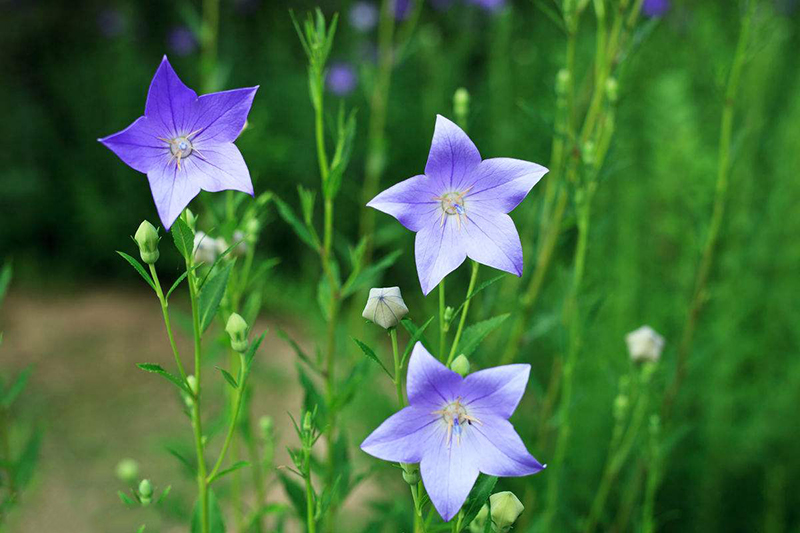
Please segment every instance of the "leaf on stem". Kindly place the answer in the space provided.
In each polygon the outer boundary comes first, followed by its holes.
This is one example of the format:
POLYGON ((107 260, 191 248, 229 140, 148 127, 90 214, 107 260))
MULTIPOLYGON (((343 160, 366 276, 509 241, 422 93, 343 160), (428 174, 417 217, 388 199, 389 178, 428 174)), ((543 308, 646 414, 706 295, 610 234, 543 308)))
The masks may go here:
POLYGON ((12 277, 12 266, 10 262, 6 262, 0 270, 0 306, 1 306, 5 296, 12 277))
POLYGON ((504 277, 504 275, 500 275, 486 281, 482 283, 471 293, 467 297, 460 305, 457 309, 453 314, 450 322, 451 324, 462 311, 466 303, 483 290, 504 277))
POLYGON ((295 480, 290 478, 282 472, 278 472, 278 476, 284 488, 285 492, 293 506, 298 517, 303 518, 307 515, 305 490, 295 480))
POLYGON ((402 357, 400 366, 403 367, 413 348, 416 343, 421 341, 425 347, 429 349, 427 340, 424 337, 424 332, 434 319, 434 317, 430 317, 421 327, 417 327, 411 320, 406 318, 402 319, 401 323, 411 336, 411 338, 407 344, 402 357))
POLYGON ((212 277, 205 282, 200 291, 198 299, 199 313, 201 332, 206 331, 213 321, 225 292, 227 288, 229 277, 235 261, 230 261, 212 277))
POLYGON ((293 350, 298 358, 308 365, 309 368, 317 372, 320 370, 317 367, 309 357, 302 349, 285 331, 281 329, 277 329, 277 335, 287 342, 293 350))
POLYGON ((215 366, 221 373, 230 386, 235 390, 239 388, 239 385, 233 376, 227 371, 218 366, 215 366))
POLYGON ((238 461, 231 466, 227 468, 220 471, 207 481, 210 484, 224 476, 230 473, 245 467, 250 466, 250 463, 246 461, 238 461))
POLYGON ((129 507, 132 507, 136 505, 136 502, 130 497, 125 493, 122 491, 120 489, 117 493, 119 497, 123 504, 129 507))
MULTIPOLYGON (((463 507, 465 511, 462 522, 461 522, 464 529, 472 522, 482 507, 488 500, 498 480, 496 476, 489 476, 481 474, 470 493, 463 507)), ((487 522, 491 522, 491 518, 487 518, 487 522)))
MULTIPOLYGON (((225 533, 225 526, 222 513, 217 500, 215 493, 209 489, 207 502, 208 508, 208 514, 209 526, 208 533, 225 533)), ((200 503, 198 500, 195 504, 191 524, 191 533, 203 533, 200 507, 200 503)))
POLYGON ((283 220, 291 227, 300 240, 316 251, 320 248, 320 243, 318 238, 309 225, 307 227, 295 214, 291 207, 282 200, 276 196, 274 201, 278 209, 278 213, 283 220))
POLYGON ((193 394, 182 379, 164 370, 160 365, 153 363, 137 363, 137 367, 144 371, 157 374, 162 376, 182 390, 191 396, 193 396, 193 394))
POLYGON ((1 401, 0 404, 3 408, 7 408, 11 407, 15 400, 25 387, 33 368, 33 365, 29 365, 19 373, 13 383, 6 389, 1 401))
POLYGON ((351 276, 345 283, 342 288, 342 298, 346 297, 352 294, 358 290, 375 284, 380 274, 395 263, 398 258, 402 253, 400 249, 389 254, 373 265, 362 270, 355 276, 351 276))
POLYGON ((480 343, 484 340, 487 335, 502 324, 510 315, 510 313, 505 313, 472 325, 465 329, 459 346, 458 353, 463 354, 468 357, 475 351, 480 343))
POLYGON ((189 261, 190 260, 194 250, 194 233, 185 221, 180 217, 178 217, 172 227, 171 232, 176 247, 185 260, 189 261))
POLYGON ((156 287, 150 275, 144 268, 136 259, 129 255, 120 251, 116 252, 127 261, 142 277, 150 286, 156 292, 156 287))
POLYGON ((394 377, 370 347, 361 341, 353 337, 350 338, 357 344, 364 354, 371 360, 378 364, 390 378, 390 379, 394 380, 394 377))

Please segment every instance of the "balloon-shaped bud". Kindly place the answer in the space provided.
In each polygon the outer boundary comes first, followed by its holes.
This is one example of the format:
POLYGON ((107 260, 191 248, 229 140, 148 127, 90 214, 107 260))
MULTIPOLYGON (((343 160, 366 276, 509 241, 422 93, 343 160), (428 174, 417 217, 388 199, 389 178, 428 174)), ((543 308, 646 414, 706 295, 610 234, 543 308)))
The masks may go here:
POLYGON ((630 357, 635 362, 658 362, 665 343, 665 339, 649 326, 645 325, 627 334, 625 338, 630 357))
POLYGON ((419 465, 413 464, 403 464, 403 474, 402 474, 404 481, 410 485, 415 485, 419 483, 421 479, 419 469, 419 465))
POLYGON ((451 370, 455 372, 464 377, 470 372, 470 363, 468 359, 464 354, 460 354, 454 359, 450 365, 451 370))
POLYGON ((139 499, 143 505, 148 505, 152 501, 153 489, 151 482, 147 479, 143 479, 140 483, 138 489, 139 499))
POLYGON ((399 287, 391 287, 387 288, 371 288, 367 303, 362 315, 366 319, 386 329, 394 328, 398 325, 403 317, 409 312, 403 300, 399 287))
POLYGON ((145 220, 140 225, 135 234, 134 239, 138 245, 142 261, 148 264, 154 264, 159 258, 159 253, 158 246, 160 238, 156 229, 151 223, 145 220))
POLYGON ((490 504, 492 521, 500 533, 504 533, 510 530, 510 529, 524 510, 524 506, 516 496, 511 491, 506 491, 493 494, 490 498, 490 504))
POLYGON ((248 334, 248 326, 245 320, 237 313, 232 313, 229 318, 226 325, 226 332, 229 334, 231 342, 231 346, 234 351, 242 353, 246 351, 248 347, 247 332, 248 334))

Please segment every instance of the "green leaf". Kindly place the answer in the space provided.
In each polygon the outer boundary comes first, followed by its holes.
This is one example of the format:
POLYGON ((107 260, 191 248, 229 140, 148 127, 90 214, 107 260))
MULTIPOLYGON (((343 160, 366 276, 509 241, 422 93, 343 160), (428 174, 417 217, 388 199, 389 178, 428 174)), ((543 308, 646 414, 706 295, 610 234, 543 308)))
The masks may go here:
POLYGON ((316 406, 318 410, 318 416, 324 421, 327 417, 328 406, 323 395, 319 393, 315 384, 305 371, 301 365, 296 365, 298 371, 300 383, 305 392, 303 405, 304 411, 313 411, 316 406))
POLYGON ((320 246, 318 239, 301 220, 297 218, 291 207, 282 200, 276 196, 274 199, 278 209, 278 213, 285 222, 288 223, 295 233, 302 241, 313 249, 317 250, 320 246))
POLYGON ((174 384, 192 397, 193 395, 188 387, 182 379, 166 371, 160 365, 153 363, 138 363, 136 366, 144 371, 157 374, 162 376, 174 384))
POLYGON ((159 497, 156 502, 157 505, 162 503, 167 496, 170 492, 172 487, 170 486, 172 485, 168 485, 161 493, 159 497))
POLYGON ((233 249, 240 245, 244 240, 244 238, 231 245, 225 250, 220 254, 218 255, 206 274, 198 286, 202 291, 202 288, 211 275, 215 270, 215 269, 226 256, 231 253, 233 249))
POLYGON ((403 367, 414 346, 417 342, 421 342, 430 351, 427 341, 424 337, 424 332, 434 319, 434 317, 430 317, 423 325, 424 326, 418 328, 411 320, 406 318, 402 319, 401 323, 409 333, 411 337, 405 348, 401 361, 401 368, 403 367))
POLYGON ((143 533, 145 531, 146 525, 142 524, 144 525, 139 526, 141 527, 137 530, 137 533, 143 533))
POLYGON ((465 513, 462 522, 464 529, 472 522, 482 507, 488 500, 498 480, 496 476, 489 476, 481 474, 470 493, 463 507, 465 513))
POLYGON ((356 276, 346 282, 342 288, 342 297, 346 297, 351 294, 362 288, 370 286, 374 284, 381 273, 388 268, 393 265, 402 253, 400 249, 389 254, 373 265, 363 270, 356 276))
POLYGON ((116 252, 127 261, 142 277, 151 287, 155 292, 156 287, 150 275, 144 268, 136 259, 125 253, 120 251, 116 252))
POLYGON ((169 453, 180 461, 186 468, 189 474, 193 477, 196 473, 196 468, 194 463, 185 456, 175 449, 171 447, 167 446, 166 449, 169 453))
POLYGON ((43 436, 43 432, 37 428, 30 436, 21 454, 20 455, 14 468, 14 478, 18 490, 23 490, 31 480, 39 458, 39 452, 43 436))
POLYGON ((304 488, 297 482, 282 472, 279 472, 278 476, 290 501, 295 509, 297 516, 303 519, 306 517, 306 496, 304 488))
POLYGON ((245 371, 244 375, 246 380, 247 375, 249 375, 251 365, 256 353, 263 341, 266 335, 266 330, 254 341, 250 343, 250 344, 244 358, 245 360, 245 371))
POLYGON ((327 275, 323 274, 318 284, 317 293, 317 301, 323 316, 326 321, 330 320, 332 313, 334 303, 333 292, 327 275))
POLYGON ((15 400, 25 387, 32 371, 32 365, 29 365, 19 373, 13 383, 7 388, 0 404, 5 408, 11 407, 15 400))
POLYGON ((452 323, 463 309, 467 301, 471 299, 483 290, 494 283, 505 277, 505 275, 499 275, 482 283, 471 293, 467 297, 461 304, 454 313, 450 321, 452 323))
POLYGON ((194 250, 194 232, 180 216, 175 221, 171 229, 171 233, 176 247, 185 260, 190 260, 194 250))
POLYGON ((1 307, 12 277, 13 270, 10 262, 5 263, 0 271, 0 305, 1 307))
POLYGON ((339 411, 351 402, 354 397, 356 392, 360 389, 372 366, 371 362, 365 359, 356 363, 348 376, 341 385, 335 400, 335 411, 339 411))
POLYGON ((231 374, 227 371, 218 366, 215 367, 221 372, 223 376, 230 386, 234 389, 238 389, 239 385, 231 374))
POLYGON ((341 184, 343 175, 349 163, 353 147, 356 129, 356 110, 352 110, 348 116, 346 121, 344 117, 344 106, 340 105, 337 124, 338 128, 336 148, 331 163, 330 171, 327 182, 324 185, 324 193, 327 198, 335 198, 339 191, 341 184))
POLYGON ((136 505, 136 502, 130 497, 125 493, 122 491, 120 489, 117 493, 119 497, 123 504, 127 506, 132 507, 136 505))
POLYGON ((465 329, 459 346, 458 353, 463 354, 468 357, 476 350, 479 345, 489 333, 501 325, 510 315, 510 313, 506 313, 472 325, 465 329))
MULTIPOLYGON (((215 494, 212 490, 208 490, 208 503, 209 533, 225 533, 225 526, 221 510, 215 494)), ((199 501, 195 503, 191 524, 191 533, 202 533, 201 516, 199 501)))
POLYGON ((361 341, 353 337, 351 337, 354 342, 359 346, 364 354, 371 360, 378 364, 386 373, 390 378, 390 379, 395 380, 391 373, 382 362, 371 348, 361 341))
POLYGON ((318 371, 316 366, 309 357, 302 349, 285 331, 281 329, 277 329, 277 333, 279 337, 286 341, 291 347, 299 359, 306 363, 312 370, 318 371))
MULTIPOLYGON (((183 272, 179 278, 175 281, 168 291, 165 297, 168 300, 171 295, 177 288, 180 284, 189 274, 190 270, 186 270, 188 271, 183 272)), ((200 265, 197 265, 192 268, 193 271, 200 265)))
POLYGON ((234 261, 230 261, 212 277, 205 282, 200 290, 198 301, 200 326, 203 333, 211 325, 227 288, 228 283, 231 271, 234 265, 234 261))
POLYGON ((210 478, 208 482, 209 484, 230 473, 245 467, 250 466, 250 463, 246 461, 238 461, 231 466, 218 472, 214 477, 210 478))

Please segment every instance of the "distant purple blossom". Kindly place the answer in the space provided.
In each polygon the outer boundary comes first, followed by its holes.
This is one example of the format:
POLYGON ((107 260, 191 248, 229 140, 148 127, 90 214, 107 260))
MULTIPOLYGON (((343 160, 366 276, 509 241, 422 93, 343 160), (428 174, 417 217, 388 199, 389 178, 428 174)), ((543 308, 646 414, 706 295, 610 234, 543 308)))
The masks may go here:
POLYGON ((466 499, 480 472, 493 476, 514 477, 534 474, 545 468, 528 451, 509 420, 523 396, 529 378, 530 364, 514 364, 478 371, 463 378, 438 361, 418 342, 414 347, 409 363, 407 379, 407 393, 409 405, 387 419, 361 444, 361 449, 372 456, 388 461, 407 463, 419 463, 422 480, 433 505, 444 520, 448 521, 456 515, 466 499))
POLYGON ((395 0, 394 11, 395 19, 399 21, 405 20, 409 15, 412 4, 412 0, 395 0))
POLYGON ((342 62, 332 64, 328 71, 326 78, 326 84, 329 90, 336 95, 341 96, 345 96, 351 93, 355 88, 357 84, 357 75, 353 66, 347 63, 342 62))
POLYGON ((416 233, 415 250, 416 265, 423 293, 427 295, 445 276, 454 270, 468 257, 479 263, 521 276, 523 265, 522 250, 519 235, 509 213, 523 200, 531 189, 549 170, 537 164, 510 158, 497 158, 482 160, 479 152, 467 135, 455 123, 438 115, 424 175, 418 175, 390 187, 371 200, 367 205, 394 217, 407 228, 416 233))
POLYGON ((660 17, 666 14, 671 6, 670 0, 644 0, 642 7, 642 13, 648 17, 660 17))
POLYGON ((506 0, 468 0, 468 2, 482 8, 487 11, 493 12, 498 11, 506 5, 506 0))
POLYGON ((181 25, 170 30, 167 39, 168 48, 178 56, 186 56, 196 51, 198 46, 197 40, 193 32, 187 27, 181 25))
POLYGON ((99 140, 132 168, 147 175, 154 200, 162 223, 167 230, 193 198, 202 190, 213 192, 224 190, 237 190, 253 195, 253 188, 249 171, 241 154, 233 142, 243 129, 258 87, 230 90, 200 96, 181 82, 165 55, 149 87, 144 114, 124 130, 99 140))
POLYGON ((105 8, 97 15, 97 23, 100 33, 105 37, 111 39, 120 35, 124 32, 127 26, 127 20, 125 16, 120 10, 113 8, 105 8))
POLYGON ((378 22, 379 14, 377 6, 371 2, 360 1, 353 4, 350 10, 348 19, 352 27, 361 32, 368 32, 375 28, 378 22))

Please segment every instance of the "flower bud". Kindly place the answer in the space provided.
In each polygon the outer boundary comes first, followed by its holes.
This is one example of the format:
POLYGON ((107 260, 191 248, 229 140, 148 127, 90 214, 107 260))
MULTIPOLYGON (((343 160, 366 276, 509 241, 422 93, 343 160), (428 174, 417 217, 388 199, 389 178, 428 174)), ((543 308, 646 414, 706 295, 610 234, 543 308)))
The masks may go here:
POLYGON ((453 97, 453 109, 457 122, 464 123, 469 115, 469 111, 470 97, 469 93, 465 88, 461 87, 456 90, 453 97))
POLYGON ((470 363, 468 359, 464 354, 460 354, 454 359, 450 365, 451 370, 455 372, 464 377, 470 372, 470 363))
POLYGON ((414 464, 403 464, 403 474, 402 474, 404 481, 410 485, 415 485, 420 482, 421 479, 419 470, 419 466, 414 464))
POLYGON ((147 264, 153 264, 158 260, 159 256, 158 246, 160 238, 156 229, 151 223, 145 220, 140 225, 135 234, 134 239, 139 247, 140 255, 143 261, 147 264))
POLYGON ((665 342, 664 338, 649 326, 645 325, 627 334, 625 338, 630 357, 635 363, 648 361, 653 362, 659 361, 665 342))
POLYGON ((453 319, 454 312, 454 308, 450 306, 445 307, 444 316, 444 320, 447 324, 448 323, 453 319))
POLYGON ((122 481, 126 483, 133 483, 138 478, 139 472, 139 465, 135 460, 127 458, 121 460, 116 467, 116 476, 122 481))
POLYGON ((409 312, 403 300, 399 287, 391 287, 387 288, 371 288, 367 303, 362 315, 366 319, 386 329, 394 328, 399 324, 401 319, 409 312))
POLYGON ((470 533, 484 533, 489 511, 488 505, 484 504, 479 511, 469 526, 470 533))
POLYGON ((311 431, 312 427, 312 413, 310 412, 306 412, 304 417, 303 424, 303 428, 302 428, 304 432, 308 432, 311 431))
POLYGON ((610 103, 614 103, 618 100, 618 84, 617 80, 613 77, 609 77, 606 81, 605 87, 606 95, 610 103))
POLYGON ((585 165, 590 166, 594 164, 595 160, 596 145, 593 141, 589 140, 584 143, 581 149, 582 160, 585 165))
POLYGON ((492 521, 500 532, 507 532, 516 521, 523 511, 524 507, 520 500, 511 492, 505 491, 494 494, 490 497, 490 504, 492 521))
POLYGON ((198 383, 196 377, 193 375, 188 375, 186 379, 190 389, 195 396, 197 393, 198 387, 198 383))
POLYGON ((262 437, 265 440, 269 440, 272 438, 272 434, 274 427, 274 423, 273 419, 269 416, 261 416, 258 421, 259 427, 261 431, 262 437))
POLYGON ((242 353, 246 351, 248 347, 247 332, 248 334, 248 326, 245 320, 237 313, 232 313, 229 318, 226 325, 226 331, 229 335, 231 340, 231 346, 234 351, 242 353))
POLYGON ((139 496, 140 500, 143 505, 148 505, 151 501, 153 490, 151 482, 147 479, 143 479, 140 483, 138 489, 139 496))
POLYGON ((567 92, 571 77, 570 71, 566 69, 562 69, 558 71, 556 79, 556 94, 559 96, 565 96, 567 92))

